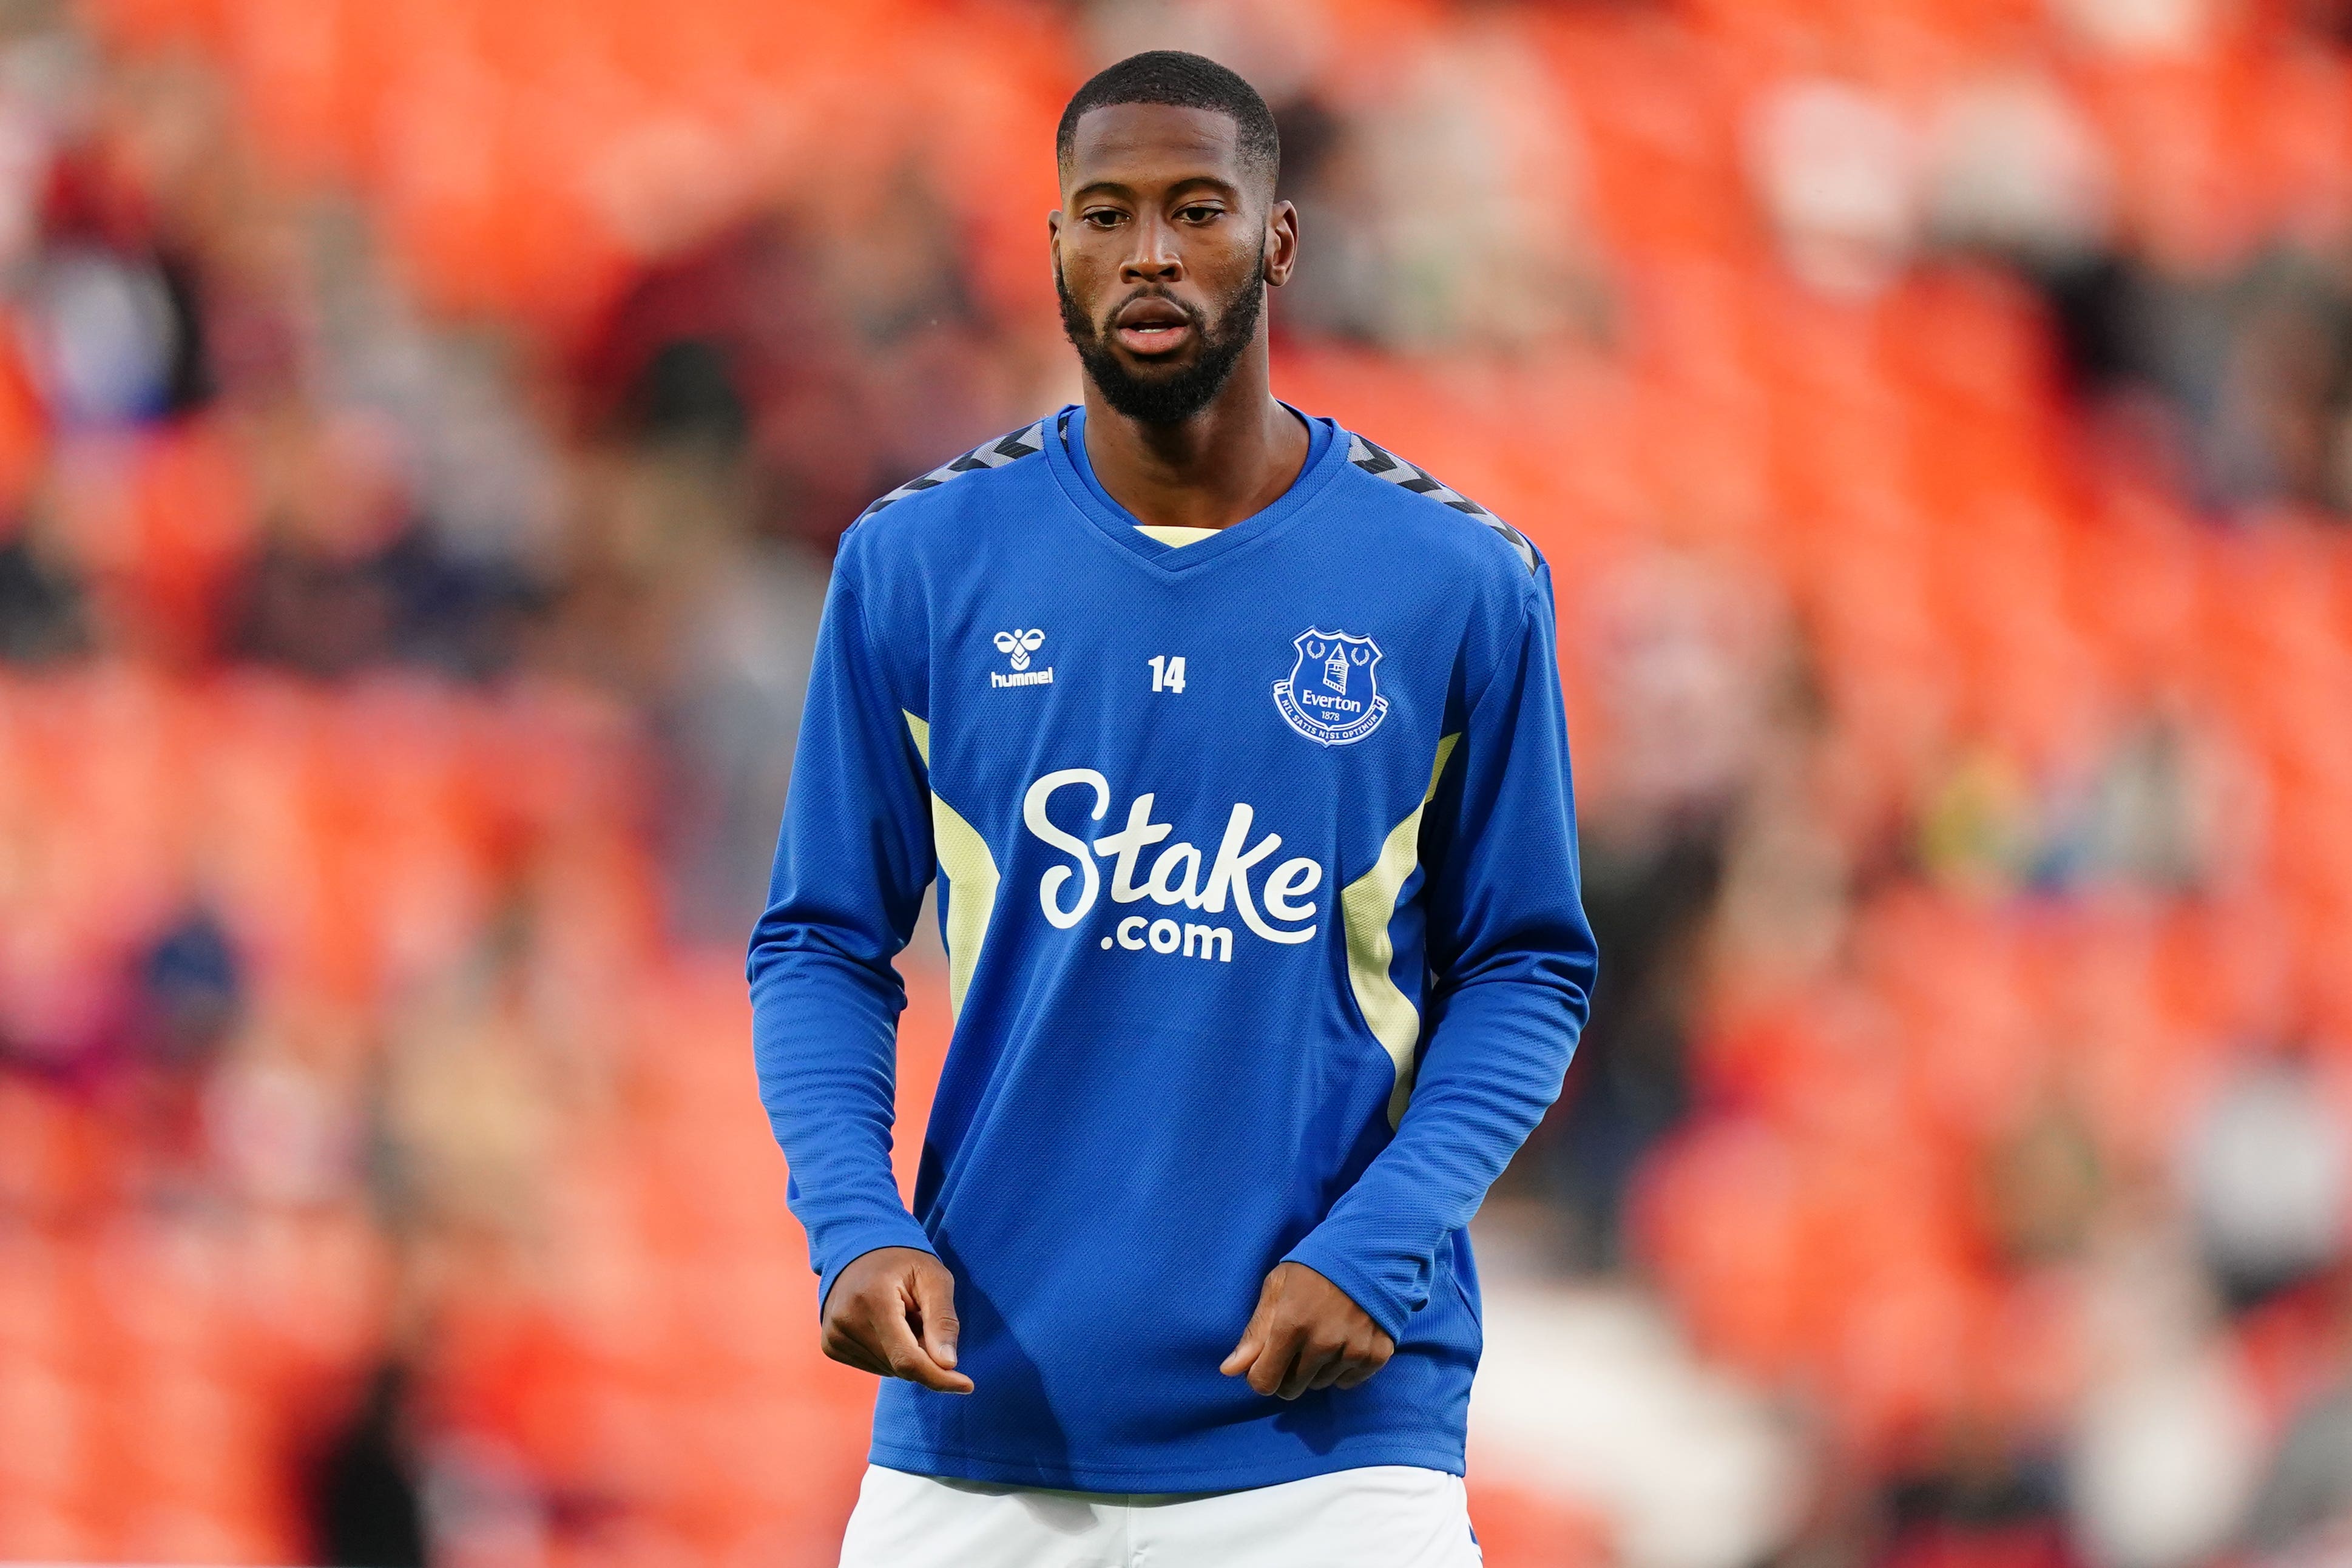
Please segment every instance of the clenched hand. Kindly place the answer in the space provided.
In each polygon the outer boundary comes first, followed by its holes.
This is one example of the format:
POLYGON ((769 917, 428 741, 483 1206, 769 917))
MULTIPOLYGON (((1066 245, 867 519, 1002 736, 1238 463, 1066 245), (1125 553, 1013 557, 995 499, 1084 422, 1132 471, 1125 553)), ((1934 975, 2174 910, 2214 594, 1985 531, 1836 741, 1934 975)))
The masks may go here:
POLYGON ((1381 1370, 1394 1353, 1394 1342, 1351 1299, 1322 1275, 1297 1262, 1279 1263, 1265 1278, 1258 1304, 1239 1342, 1220 1367, 1224 1375, 1244 1375, 1255 1392, 1292 1401, 1309 1389, 1354 1388, 1381 1370))
POLYGON ((822 1310, 823 1351, 830 1358, 884 1377, 898 1377, 938 1391, 969 1394, 975 1384, 956 1371, 958 1322, 954 1310, 954 1281, 948 1268, 931 1254, 911 1247, 881 1247, 857 1258, 838 1275, 822 1310))

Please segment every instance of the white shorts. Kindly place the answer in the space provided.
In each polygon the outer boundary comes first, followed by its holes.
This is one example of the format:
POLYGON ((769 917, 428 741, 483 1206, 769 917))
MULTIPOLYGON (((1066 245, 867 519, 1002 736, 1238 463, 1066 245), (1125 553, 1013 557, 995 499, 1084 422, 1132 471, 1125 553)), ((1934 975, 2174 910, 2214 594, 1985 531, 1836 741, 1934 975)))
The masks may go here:
POLYGON ((1229 1491, 1165 1497, 1048 1490, 928 1477, 869 1466, 845 1538, 840 1568, 1477 1568, 1484 1559, 1471 1533, 1463 1480, 1442 1471, 1402 1465, 1342 1470, 1287 1483, 1229 1491))

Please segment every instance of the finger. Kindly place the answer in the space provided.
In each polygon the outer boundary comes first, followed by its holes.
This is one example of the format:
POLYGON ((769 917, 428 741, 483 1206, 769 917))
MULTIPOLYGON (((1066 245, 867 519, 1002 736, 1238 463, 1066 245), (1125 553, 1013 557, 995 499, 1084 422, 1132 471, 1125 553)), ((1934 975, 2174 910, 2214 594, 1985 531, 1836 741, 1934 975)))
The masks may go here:
POLYGON ((824 1335, 822 1350, 828 1358, 856 1369, 882 1376, 891 1375, 886 1362, 858 1339, 847 1332, 835 1331, 824 1335))
POLYGON ((1307 1392, 1324 1367, 1339 1356, 1338 1347, 1319 1348, 1310 1344, 1303 1347, 1276 1390, 1277 1396, 1286 1400, 1295 1400, 1307 1392))
POLYGON ((1341 1372, 1335 1386, 1344 1389, 1359 1386, 1381 1370, 1388 1363, 1393 1352, 1392 1347, 1377 1344, 1369 1354, 1352 1359, 1349 1366, 1341 1372))
POLYGON ((944 1266, 919 1266, 914 1272, 913 1291, 921 1326, 921 1343, 934 1364, 951 1371, 957 1364, 960 1325, 954 1308, 954 1279, 944 1266))
POLYGON ((1229 1376, 1245 1373, 1265 1349, 1266 1329, 1276 1296, 1272 1274, 1262 1285, 1261 1295, 1241 1339, 1221 1365, 1220 1372, 1229 1376))
POLYGON ((936 1363, 919 1341, 902 1311, 885 1310, 877 1326, 875 1343, 887 1363, 889 1374, 940 1392, 968 1394, 974 1387, 970 1378, 936 1363))
POLYGON ((897 1303, 894 1292, 886 1306, 862 1296, 841 1303, 842 1310, 826 1323, 826 1353, 838 1361, 885 1378, 893 1375, 875 1326, 886 1311, 895 1311, 897 1303))
POLYGON ((1286 1373, 1296 1359, 1305 1336, 1304 1325, 1277 1318, 1269 1324, 1264 1337, 1265 1344, 1248 1369, 1247 1381, 1254 1391, 1263 1395, 1274 1395, 1281 1386, 1286 1373))
POLYGON ((1316 1373, 1307 1386, 1309 1391, 1318 1391, 1335 1386, 1340 1378, 1360 1363, 1359 1358, 1353 1356, 1343 1350, 1331 1355, 1316 1373))
POLYGON ((1241 1339, 1221 1365, 1220 1372, 1228 1376, 1246 1373, 1266 1349, 1268 1311, 1263 1305, 1252 1317, 1241 1339))

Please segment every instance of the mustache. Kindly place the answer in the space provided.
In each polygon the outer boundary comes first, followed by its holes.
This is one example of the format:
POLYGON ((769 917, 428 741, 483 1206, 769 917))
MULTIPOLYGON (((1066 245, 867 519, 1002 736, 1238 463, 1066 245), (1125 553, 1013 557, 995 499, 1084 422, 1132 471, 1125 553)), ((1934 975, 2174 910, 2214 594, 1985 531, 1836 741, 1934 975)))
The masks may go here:
POLYGON ((1110 306, 1095 325, 1097 337, 1107 335, 1123 310, 1139 300, 1152 300, 1167 304, 1180 312, 1190 325, 1197 331, 1206 331, 1205 313, 1196 305, 1186 302, 1161 288, 1146 286, 1134 290, 1110 306))

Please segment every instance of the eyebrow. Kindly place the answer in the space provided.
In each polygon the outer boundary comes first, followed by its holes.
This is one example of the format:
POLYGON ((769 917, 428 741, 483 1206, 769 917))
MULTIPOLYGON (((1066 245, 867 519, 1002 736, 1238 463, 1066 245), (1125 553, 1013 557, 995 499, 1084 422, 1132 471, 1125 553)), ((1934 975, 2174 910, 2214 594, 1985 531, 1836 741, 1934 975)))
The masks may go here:
MULTIPOLYGON (((1171 183, 1167 189, 1171 195, 1195 187, 1204 187, 1213 192, 1238 200, 1242 194, 1242 187, 1219 176, 1208 174, 1192 174, 1171 183)), ((1072 192, 1069 199, 1074 205, 1087 195, 1101 195, 1131 197, 1135 195, 1134 187, 1123 182, 1110 179, 1097 179, 1078 187, 1072 192)))

